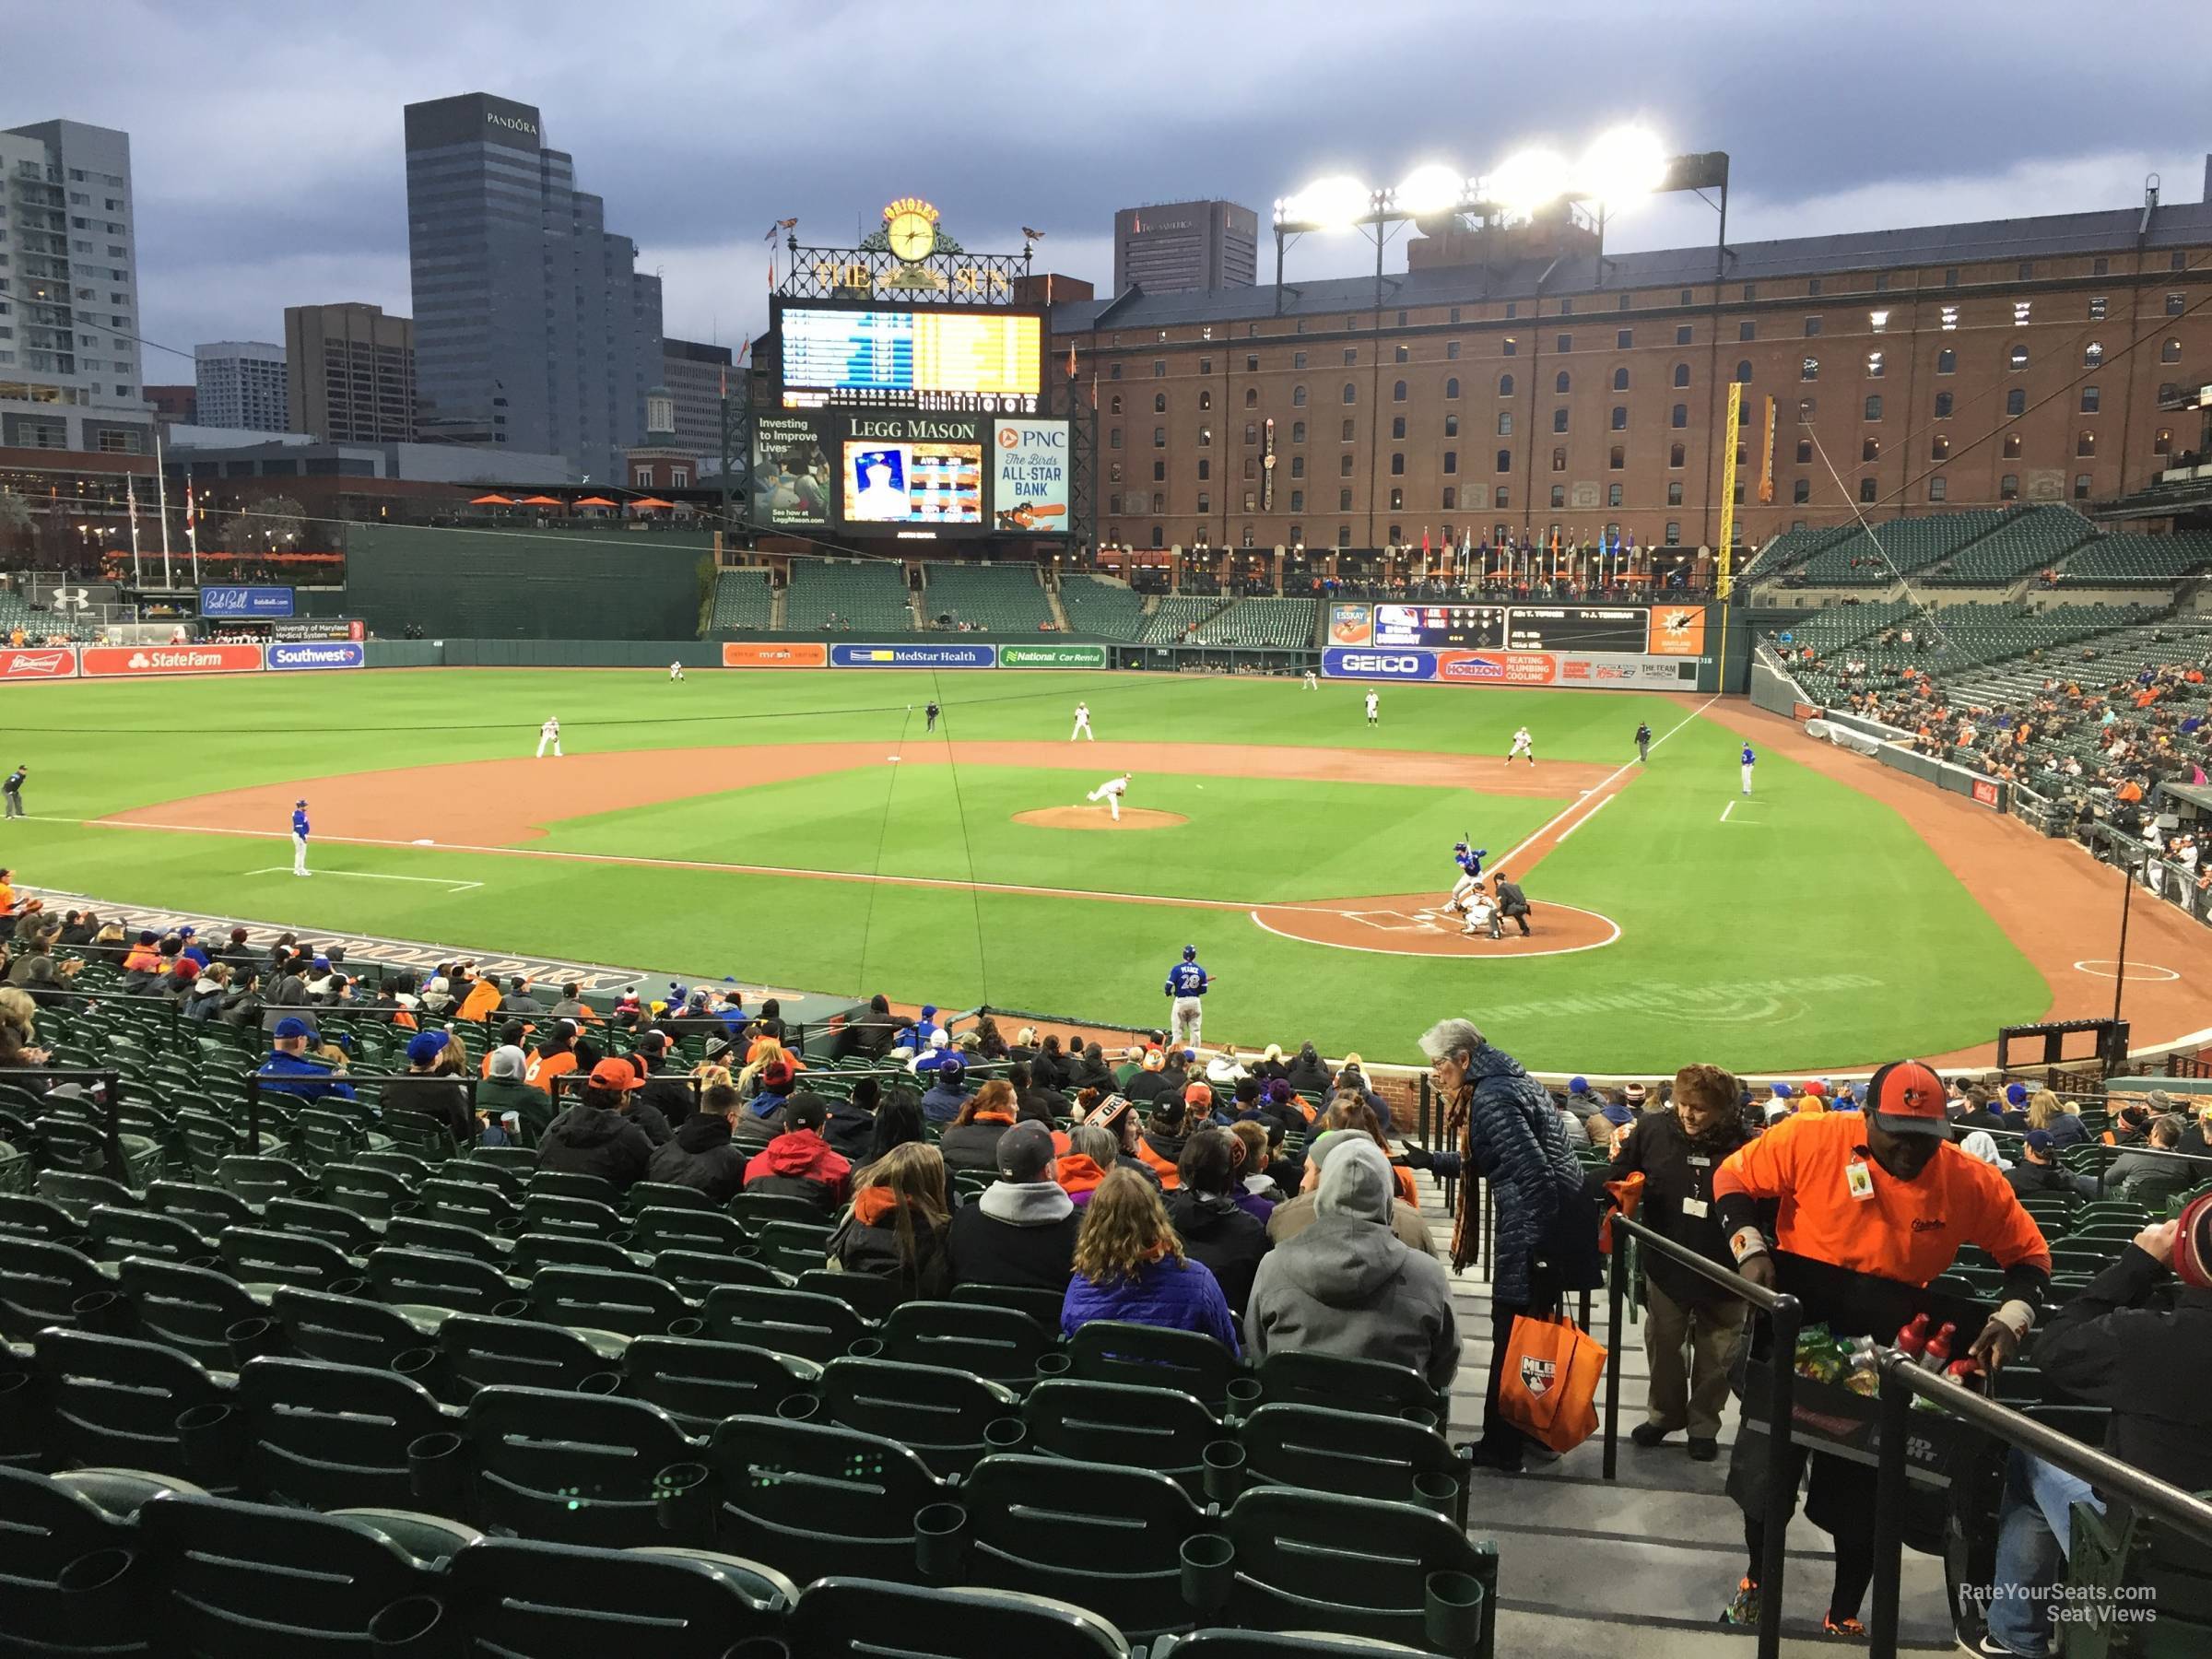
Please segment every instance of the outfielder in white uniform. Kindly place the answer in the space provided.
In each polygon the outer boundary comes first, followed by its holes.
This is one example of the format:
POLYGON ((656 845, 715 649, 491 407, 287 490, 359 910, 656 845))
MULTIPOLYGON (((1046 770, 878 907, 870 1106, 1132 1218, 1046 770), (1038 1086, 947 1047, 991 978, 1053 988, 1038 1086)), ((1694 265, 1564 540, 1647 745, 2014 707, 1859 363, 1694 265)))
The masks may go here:
POLYGON ((1303 685, 1306 689, 1318 689, 1318 677, 1312 669, 1305 670, 1303 685))
POLYGON ((1506 758, 1509 764, 1515 758, 1525 757, 1530 767, 1534 767, 1533 738, 1528 729, 1524 726, 1516 730, 1512 741, 1512 746, 1506 758))
POLYGON ((1104 782, 1088 795, 1086 799, 1094 804, 1103 800, 1109 805, 1113 821, 1119 822, 1121 800, 1128 786, 1131 775, 1125 773, 1104 782))
POLYGON ((557 718, 549 718, 541 724, 540 737, 536 751, 536 758, 543 758, 549 744, 556 758, 562 758, 559 724, 557 718))
POLYGON ((1095 741, 1095 735, 1091 730, 1088 703, 1079 701, 1075 712, 1075 724, 1070 739, 1071 743, 1081 737, 1095 741))
POLYGON ((670 665, 669 677, 672 682, 681 682, 684 678, 683 669, 680 661, 673 661, 670 665))
POLYGON ((1371 690, 1365 694, 1365 711, 1367 724, 1371 726, 1378 724, 1379 708, 1379 695, 1371 690))

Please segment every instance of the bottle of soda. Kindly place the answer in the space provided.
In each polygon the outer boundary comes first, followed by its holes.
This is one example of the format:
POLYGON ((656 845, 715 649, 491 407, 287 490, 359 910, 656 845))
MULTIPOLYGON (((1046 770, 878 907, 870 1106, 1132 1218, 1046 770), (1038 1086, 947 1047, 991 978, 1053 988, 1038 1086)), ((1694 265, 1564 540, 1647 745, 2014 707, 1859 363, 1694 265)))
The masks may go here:
POLYGON ((1914 1363, 1920 1363, 1930 1338, 1931 1316, 1924 1312, 1916 1316, 1898 1333, 1893 1345, 1897 1351, 1914 1363))
POLYGON ((1956 1324, 1947 1322, 1928 1343, 1918 1361, 1924 1369, 1942 1373, 1950 1363, 1952 1339, 1956 1333, 1956 1324))
POLYGON ((1948 1380, 1970 1391, 1980 1393, 1983 1391, 1984 1377, 1979 1362, 1969 1357, 1953 1361, 1948 1365, 1945 1373, 1948 1380))

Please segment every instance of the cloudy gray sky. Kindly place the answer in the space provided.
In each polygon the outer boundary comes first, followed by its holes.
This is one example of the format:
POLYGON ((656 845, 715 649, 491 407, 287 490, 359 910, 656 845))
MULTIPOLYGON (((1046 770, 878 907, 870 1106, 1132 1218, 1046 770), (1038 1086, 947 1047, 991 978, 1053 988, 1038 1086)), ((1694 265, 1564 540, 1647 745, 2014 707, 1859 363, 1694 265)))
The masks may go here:
MULTIPOLYGON (((1530 142, 1574 152, 1602 127, 1640 117, 1678 149, 1732 152, 1731 241, 2135 204, 2153 171, 2171 201, 2199 199, 2212 129, 2201 99, 2212 18, 2206 0, 1965 0, 1939 9, 1918 0, 1554 0, 1508 6, 1465 0, 943 0, 932 8, 873 0, 579 3, 500 0, 110 0, 99 6, 0 0, 0 38, 73 69, 52 78, 0 58, 0 125, 64 115, 132 132, 146 335, 176 347, 218 338, 280 338, 284 305, 359 298, 409 311, 400 110, 409 100, 481 89, 539 105, 547 135, 665 280, 668 333, 733 342, 765 323, 766 226, 796 214, 802 241, 840 243, 896 194, 924 194, 971 249, 1018 249, 1022 224, 1046 231, 1040 266, 1110 283, 1112 215, 1118 206, 1219 194, 1260 209, 1314 176, 1347 171, 1381 184, 1439 159, 1476 173, 1530 142)), ((1710 210, 1678 197, 1617 219, 1608 243, 1622 250, 1709 240, 1710 210)), ((1310 238, 1291 253, 1294 277, 1361 269, 1352 239, 1310 238)), ((189 365, 149 351, 147 380, 187 380, 189 365)))

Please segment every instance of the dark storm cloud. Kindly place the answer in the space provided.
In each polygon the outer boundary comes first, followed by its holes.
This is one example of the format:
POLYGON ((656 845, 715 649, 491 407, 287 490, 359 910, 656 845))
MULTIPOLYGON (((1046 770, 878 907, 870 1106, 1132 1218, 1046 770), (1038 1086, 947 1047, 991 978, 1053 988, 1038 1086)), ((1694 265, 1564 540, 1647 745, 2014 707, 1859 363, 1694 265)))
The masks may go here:
MULTIPOLYGON (((1386 0, 1356 8, 1317 0, 951 4, 926 14, 900 4, 390 4, 200 3, 38 9, 56 61, 101 66, 68 85, 6 87, 5 121, 69 115, 133 133, 147 335, 183 347, 215 337, 278 337, 284 303, 354 297, 407 308, 401 105, 477 88, 538 104, 549 143, 576 156, 579 179, 666 278, 670 332, 750 333, 765 315, 766 225, 797 213, 802 239, 841 243, 895 194, 925 194, 970 246, 1013 246, 1024 223, 1048 231, 1039 265, 1107 283, 1112 212, 1139 203, 1221 194, 1260 209, 1313 175, 1344 171, 1385 183, 1429 159, 1478 171, 1530 141, 1573 151, 1607 124, 1640 116, 1680 149, 1727 148, 1736 159, 1731 229, 1740 238, 2133 203, 2147 168, 2162 170, 2170 199, 2195 200, 2211 132, 2194 112, 2211 29, 2203 5, 2155 0, 2107 14, 2050 0, 1953 5, 1555 0, 1541 6, 1386 0)), ((1625 216, 1616 247, 1708 238, 1711 214, 1673 201, 1625 216)), ((1360 266, 1358 244, 1309 238, 1292 269, 1308 276, 1360 266)), ((21 39, 30 0, 0 0, 0 34, 21 39)), ((187 365, 152 354, 147 379, 185 378, 187 365)))

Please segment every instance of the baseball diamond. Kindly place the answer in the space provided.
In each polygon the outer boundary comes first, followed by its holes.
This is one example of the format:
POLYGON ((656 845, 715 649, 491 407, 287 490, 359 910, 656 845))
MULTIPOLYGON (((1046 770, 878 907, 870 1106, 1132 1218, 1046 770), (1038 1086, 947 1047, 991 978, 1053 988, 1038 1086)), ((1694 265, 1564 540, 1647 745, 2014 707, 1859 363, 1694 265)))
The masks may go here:
MULTIPOLYGON (((1096 973, 1100 951, 1140 959, 1169 935, 1191 935, 1221 981, 1206 1009, 1214 1040, 1262 1039, 1287 1021, 1337 1047, 1392 1056, 1404 1039, 1389 1008, 1406 996, 1519 1007, 1529 1062, 1594 1067, 1725 1041, 1747 1067, 1844 1066, 1896 1052, 1978 1056, 1998 1023, 2081 1007, 2110 913, 2088 868, 1976 805, 1856 761, 1773 719, 1693 695, 1394 687, 1389 724, 1369 726, 1359 685, 1092 674, 965 678, 911 672, 714 672, 454 670, 378 674, 375 722, 360 722, 358 677, 291 677, 281 703, 255 704, 262 681, 19 685, 7 692, 40 794, 9 857, 45 883, 126 905, 171 903, 559 957, 581 924, 600 958, 823 990, 1071 1008, 1136 1024, 1157 1013, 1144 988, 1096 973), (1528 898, 1532 932, 1470 930, 1450 911, 1453 846, 1469 836, 1528 898), (276 848, 299 797, 312 799, 315 877, 267 894, 276 848), (1763 757, 1757 810, 1721 820, 1748 731, 1763 757), (1105 732, 1069 771, 1065 713, 1078 696, 1105 732), (1941 1000, 1908 989, 1954 959, 1976 964, 1941 1000), (1122 821, 1084 796, 1127 773, 1122 821), (1808 975, 1793 939, 1846 940, 1808 975), (1502 759, 1516 730, 1542 734, 1542 758, 1502 759), (559 720, 563 753, 535 758, 541 727, 559 720), (186 766, 172 759, 179 729, 202 731, 186 766), (1627 736, 1641 723, 1655 735, 1648 763, 1627 736), (1660 1006, 1642 989, 1656 981, 1680 987, 1660 1006)), ((2183 977, 2130 987, 2143 1036, 2183 1035, 2212 949, 2148 906, 2142 955, 2183 977)))

